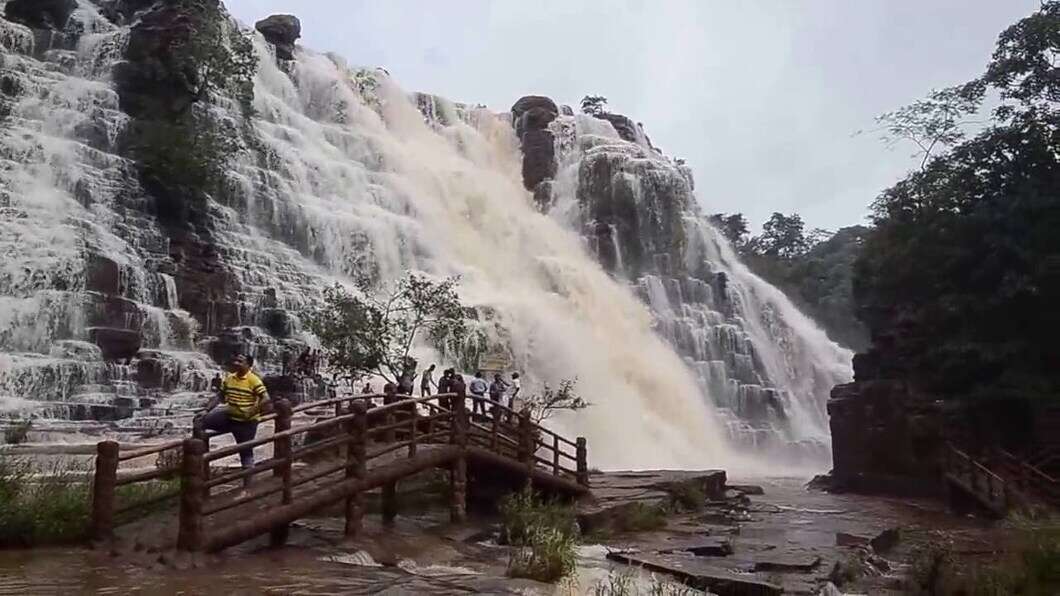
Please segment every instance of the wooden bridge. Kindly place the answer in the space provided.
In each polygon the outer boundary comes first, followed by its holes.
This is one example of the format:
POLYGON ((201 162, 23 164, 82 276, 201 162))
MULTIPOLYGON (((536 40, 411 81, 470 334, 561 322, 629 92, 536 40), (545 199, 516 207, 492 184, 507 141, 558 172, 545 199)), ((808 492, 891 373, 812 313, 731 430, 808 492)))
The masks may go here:
POLYGON ((1004 517, 1012 508, 1038 505, 1060 510, 1060 482, 1036 467, 1003 450, 997 449, 988 457, 978 461, 950 444, 947 449, 945 463, 945 478, 951 489, 956 489, 967 495, 987 510, 999 517, 1004 517))
POLYGON ((487 399, 450 394, 418 398, 399 396, 396 402, 373 407, 380 395, 343 397, 291 407, 285 400, 274 401, 274 412, 262 420, 274 420, 274 432, 245 443, 210 449, 211 434, 196 428, 190 438, 138 449, 122 450, 116 441, 98 443, 91 518, 95 538, 112 537, 118 516, 178 495, 180 503, 177 548, 188 551, 217 551, 268 533, 273 544, 283 544, 291 522, 326 507, 343 502, 347 537, 359 533, 365 512, 364 493, 381 487, 384 522, 397 516, 396 484, 399 480, 435 467, 449 470, 449 511, 452 522, 465 520, 469 465, 492 477, 556 494, 578 496, 589 492, 586 439, 571 441, 533 422, 527 412, 517 412, 487 399), (179 476, 180 487, 139 502, 117 506, 122 487, 179 476), (210 466, 247 448, 271 449, 271 456, 247 469, 228 471, 210 466), (119 463, 155 456, 159 464, 153 468, 119 476, 119 463), (326 414, 312 423, 292 427, 293 415, 326 408, 326 414), (489 416, 476 419, 469 414, 468 401, 484 401, 489 416), (256 479, 246 491, 241 487, 245 478, 256 479))

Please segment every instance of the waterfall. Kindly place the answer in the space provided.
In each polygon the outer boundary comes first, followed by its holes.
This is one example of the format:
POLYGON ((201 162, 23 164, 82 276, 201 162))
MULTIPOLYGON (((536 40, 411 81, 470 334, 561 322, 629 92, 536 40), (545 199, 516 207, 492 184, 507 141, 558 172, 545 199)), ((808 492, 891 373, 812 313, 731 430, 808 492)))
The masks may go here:
POLYGON ((608 121, 584 115, 558 116, 549 126, 556 140, 559 170, 551 191, 556 204, 549 213, 571 230, 591 223, 590 229, 608 229, 616 255, 633 255, 620 266, 653 314, 655 331, 679 354, 698 379, 699 398, 713 406, 729 436, 741 451, 756 452, 785 465, 824 466, 829 460, 829 434, 826 404, 832 386, 850 379, 850 352, 834 343, 781 292, 752 273, 737 258, 730 244, 702 215, 689 171, 645 143, 642 133, 624 141, 608 121))
MULTIPOLYGON (((459 275, 461 299, 477 310, 484 343, 504 349, 523 378, 524 391, 571 377, 592 407, 553 419, 562 432, 588 438, 594 464, 603 467, 711 467, 735 462, 730 437, 746 437, 742 445, 784 445, 827 438, 822 398, 833 381, 846 375, 846 353, 831 343, 776 290, 746 271, 717 233, 691 211, 682 218, 687 270, 714 269, 695 278, 641 268, 628 229, 605 222, 618 269, 609 276, 581 236, 589 218, 579 203, 579 169, 601 148, 665 170, 663 175, 631 168, 618 175, 637 202, 660 202, 644 183, 675 185, 667 159, 652 155, 649 142, 622 143, 606 121, 565 116, 564 161, 555 209, 542 214, 521 184, 521 151, 507 116, 425 95, 408 93, 383 72, 352 68, 335 56, 299 50, 294 61, 280 63, 260 35, 253 40, 260 62, 254 85, 253 148, 235 156, 225 195, 211 198, 209 232, 167 229, 157 220, 131 163, 113 146, 128 119, 120 110, 109 73, 130 31, 99 16, 88 0, 74 14, 85 30, 74 49, 35 53, 25 28, 0 20, 3 65, 22 85, 0 137, 0 253, 7 257, 0 269, 0 414, 80 418, 89 406, 133 427, 200 403, 217 368, 208 355, 225 342, 253 346, 263 372, 277 372, 285 351, 312 339, 299 330, 298 313, 319 300, 321 288, 366 274, 385 282, 413 269, 437 277, 459 275), (120 399, 133 387, 146 406, 128 416, 120 399), (112 358, 123 342, 136 342, 132 358, 112 358)), ((209 108, 216 117, 236 124, 242 117, 231 100, 215 97, 209 108)), ((445 363, 446 356, 423 344, 414 353, 423 362, 445 363)))

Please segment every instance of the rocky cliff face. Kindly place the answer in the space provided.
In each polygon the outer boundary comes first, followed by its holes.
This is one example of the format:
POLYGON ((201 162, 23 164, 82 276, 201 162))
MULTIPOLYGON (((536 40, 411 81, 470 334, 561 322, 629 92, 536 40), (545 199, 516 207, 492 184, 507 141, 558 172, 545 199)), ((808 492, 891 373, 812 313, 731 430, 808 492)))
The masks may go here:
MULTIPOLYGON (((190 411, 201 404, 220 365, 236 350, 252 354, 265 374, 281 373, 283 358, 314 340, 300 329, 299 315, 318 299, 323 285, 364 275, 386 282, 408 269, 462 277, 462 294, 482 317, 484 342, 506 351, 528 386, 577 376, 594 409, 556 422, 588 437, 600 466, 698 465, 729 453, 726 438, 772 453, 823 458, 828 450, 824 399, 830 386, 848 377, 848 354, 830 342, 776 290, 750 274, 698 212, 690 173, 654 149, 639 126, 623 116, 579 117, 545 97, 528 97, 514 104, 510 122, 481 109, 400 90, 385 72, 352 68, 337 58, 294 47, 300 28, 288 17, 264 20, 253 34, 224 21, 224 33, 250 39, 257 60, 250 111, 230 89, 204 84, 202 69, 189 68, 183 48, 215 24, 183 5, 217 10, 213 0, 161 3, 132 0, 79 0, 72 4, 8 2, 0 25, 2 120, 0 135, 0 251, 7 260, 0 268, 0 399, 7 416, 39 418, 57 429, 136 432, 186 423, 190 411), (176 132, 166 157, 181 157, 189 143, 188 116, 206 117, 227 140, 222 180, 210 188, 145 161, 144 131, 176 132)), ((423 344, 416 355, 442 362, 452 357, 423 344)))
POLYGON ((827 340, 781 295, 740 265, 725 240, 703 220, 695 195, 691 170, 660 153, 651 143, 640 126, 624 115, 605 113, 592 116, 563 113, 549 97, 529 96, 516 101, 511 110, 514 130, 522 142, 524 183, 543 210, 576 226, 602 266, 617 278, 631 284, 656 317, 656 329, 695 370, 703 398, 715 404, 726 419, 728 432, 746 448, 775 453, 786 450, 791 460, 804 462, 828 456, 824 401, 833 382, 844 377, 848 354, 827 340))

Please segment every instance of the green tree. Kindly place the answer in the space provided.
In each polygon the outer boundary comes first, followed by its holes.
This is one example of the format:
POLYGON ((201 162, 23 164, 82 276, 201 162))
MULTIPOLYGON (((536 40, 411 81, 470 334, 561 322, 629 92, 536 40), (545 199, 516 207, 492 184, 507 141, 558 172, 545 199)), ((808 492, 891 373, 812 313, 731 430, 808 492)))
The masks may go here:
POLYGON ((577 379, 563 379, 556 388, 545 383, 540 392, 531 394, 525 398, 517 398, 523 402, 522 407, 529 410, 531 419, 536 423, 540 423, 552 417, 558 411, 579 411, 592 405, 576 392, 577 379))
POLYGON ((799 214, 784 215, 778 212, 774 212, 768 221, 763 224, 763 230, 762 234, 751 239, 748 246, 748 250, 757 254, 784 259, 790 259, 803 255, 809 250, 811 243, 805 232, 805 224, 799 214))
POLYGON ((934 154, 956 144, 965 138, 965 127, 969 124, 968 117, 978 111, 981 100, 981 85, 974 84, 932 91, 927 98, 921 99, 893 111, 882 114, 876 118, 884 142, 889 148, 902 141, 912 143, 917 149, 913 156, 921 159, 919 168, 923 169, 934 154))
POLYGON ((709 216, 710 223, 722 233, 730 242, 735 248, 739 249, 746 243, 749 232, 749 227, 748 222, 742 213, 727 214, 721 213, 716 213, 709 216))
POLYGON ((999 95, 1003 104, 994 110, 986 127, 973 137, 961 140, 883 193, 872 205, 873 231, 868 235, 855 267, 854 290, 860 314, 872 332, 884 375, 903 377, 942 395, 1053 395, 1060 387, 1055 339, 1060 331, 1060 312, 1055 306, 1060 298, 1060 182, 1060 112, 1057 105, 1060 81, 1055 61, 1060 44, 1060 3, 1048 1, 1035 13, 1005 30, 984 76, 964 87, 969 97, 983 98, 991 89, 999 95))
POLYGON ((596 95, 586 95, 581 101, 580 105, 583 113, 594 116, 606 112, 607 104, 607 97, 596 95))
POLYGON ((436 281, 422 274, 408 273, 393 285, 385 288, 377 288, 367 281, 359 281, 356 293, 337 284, 325 290, 323 303, 307 315, 307 326, 319 339, 330 366, 341 375, 355 379, 365 374, 376 374, 395 384, 414 364, 409 353, 418 340, 428 339, 438 345, 448 341, 458 341, 467 333, 468 311, 461 303, 457 293, 458 277, 436 281))

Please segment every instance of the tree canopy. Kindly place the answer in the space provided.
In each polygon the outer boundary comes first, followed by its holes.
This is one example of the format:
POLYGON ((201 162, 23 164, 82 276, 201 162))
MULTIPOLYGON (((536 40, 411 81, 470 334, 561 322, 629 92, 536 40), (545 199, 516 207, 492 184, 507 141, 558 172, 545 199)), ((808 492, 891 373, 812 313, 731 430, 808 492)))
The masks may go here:
POLYGON ((395 384, 415 365, 409 355, 417 341, 426 338, 438 344, 449 341, 458 341, 467 333, 467 312, 457 293, 458 277, 436 281, 422 274, 408 273, 389 287, 377 288, 367 281, 359 281, 356 293, 337 284, 324 290, 324 302, 308 315, 308 327, 319 339, 330 366, 338 372, 354 379, 366 374, 375 374, 395 384))
MULTIPOLYGON (((983 108, 985 98, 993 90, 1002 101, 990 114, 981 132, 969 138, 954 137, 951 149, 926 156, 922 167, 882 193, 872 205, 873 231, 868 235, 855 267, 854 289, 860 316, 869 326, 882 367, 943 395, 1053 394, 1058 388, 1060 358, 1054 344, 1060 328, 1060 312, 1056 307, 1060 293, 1060 146, 1057 101, 1060 96, 1060 72, 1055 65, 1060 41, 1060 2, 1046 1, 1038 11, 1003 31, 984 75, 958 89, 966 110, 983 108)), ((927 121, 949 118, 944 105, 923 115, 927 121)))

